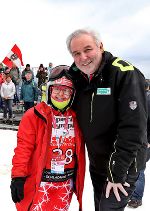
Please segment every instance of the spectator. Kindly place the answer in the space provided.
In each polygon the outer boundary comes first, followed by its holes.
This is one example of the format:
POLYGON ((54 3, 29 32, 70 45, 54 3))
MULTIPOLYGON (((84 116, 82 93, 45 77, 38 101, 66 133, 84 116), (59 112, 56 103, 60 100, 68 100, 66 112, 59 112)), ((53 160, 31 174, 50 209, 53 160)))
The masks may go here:
POLYGON ((30 64, 26 64, 26 68, 22 71, 22 76, 21 74, 22 80, 23 81, 25 81, 26 80, 25 75, 25 73, 30 71, 32 74, 32 80, 34 80, 34 74, 30 67, 30 64))
POLYGON ((13 116, 12 116, 13 114, 12 107, 15 91, 15 86, 11 79, 11 75, 7 74, 6 77, 6 79, 4 83, 2 84, 1 89, 1 97, 3 98, 4 106, 3 104, 3 109, 4 113, 3 114, 3 120, 5 124, 7 121, 7 110, 8 112, 8 118, 9 122, 13 122, 13 116))
POLYGON ((44 67, 43 64, 40 64, 39 69, 38 69, 36 77, 38 78, 38 86, 40 89, 41 84, 45 83, 45 79, 46 80, 48 76, 47 72, 46 72, 44 67))
POLYGON ((19 94, 20 91, 19 90, 21 79, 21 74, 18 67, 13 63, 13 65, 11 69, 10 70, 9 74, 10 74, 12 78, 12 82, 15 84, 16 92, 14 96, 14 102, 16 106, 19 102, 19 98, 20 92, 19 94))
POLYGON ((1 71, 0 74, 0 88, 2 84, 5 80, 5 75, 4 71, 1 71))
POLYGON ((36 83, 32 80, 32 74, 30 70, 25 72, 25 79, 22 84, 21 88, 20 99, 20 103, 25 105, 24 106, 25 111, 26 111, 30 108, 37 104, 38 96, 38 91, 36 83))
POLYGON ((50 62, 48 68, 47 66, 48 72, 49 77, 53 66, 53 64, 54 63, 50 62))
POLYGON ((47 85, 48 79, 46 79, 45 83, 41 84, 40 91, 41 89, 41 102, 44 101, 42 102, 46 102, 46 95, 47 85))
POLYGON ((147 110, 145 90, 145 79, 143 75, 136 67, 104 50, 102 41, 97 32, 86 29, 79 29, 70 34, 67 40, 67 47, 74 60, 69 72, 75 83, 76 90, 77 92, 74 107, 76 111, 78 121, 81 128, 88 152, 90 163, 90 172, 94 190, 95 210, 98 211, 113 211, 112 210, 123 211, 125 208, 135 187, 135 183, 138 177, 140 170, 144 168, 145 164, 146 150, 146 136, 147 110))
MULTIPOLYGON (((0 88, 1 90, 1 86, 4 81, 4 76, 3 78, 4 72, 3 64, 1 62, 0 64, 0 88)), ((4 111, 3 110, 3 102, 0 94, 0 112, 4 111)))
POLYGON ((6 66, 4 69, 4 71, 5 75, 10 73, 10 68, 6 66))
POLYGON ((2 63, 0 63, 0 74, 4 72, 4 68, 2 63))

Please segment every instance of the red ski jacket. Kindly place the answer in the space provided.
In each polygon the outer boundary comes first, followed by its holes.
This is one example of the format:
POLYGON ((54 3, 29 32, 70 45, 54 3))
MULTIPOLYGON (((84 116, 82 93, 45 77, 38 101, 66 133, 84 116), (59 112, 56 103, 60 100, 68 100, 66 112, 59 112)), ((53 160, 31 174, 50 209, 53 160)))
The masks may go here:
MULTIPOLYGON (((43 102, 33 108, 29 109, 24 115, 20 123, 19 128, 17 135, 17 146, 14 150, 15 154, 12 161, 13 166, 12 169, 12 178, 17 177, 27 177, 24 187, 24 198, 21 202, 16 204, 17 210, 20 211, 28 211, 33 203, 36 196, 39 185, 40 185, 42 173, 46 163, 46 159, 48 151, 49 142, 51 135, 52 124, 51 109, 48 105, 43 102)), ((82 211, 82 196, 84 183, 85 169, 85 153, 84 142, 79 128, 77 122, 75 113, 70 109, 68 109, 69 115, 72 115, 74 124, 75 137, 76 143, 76 147, 77 165, 75 183, 75 189, 74 191, 77 197, 79 204, 79 210, 82 211)))

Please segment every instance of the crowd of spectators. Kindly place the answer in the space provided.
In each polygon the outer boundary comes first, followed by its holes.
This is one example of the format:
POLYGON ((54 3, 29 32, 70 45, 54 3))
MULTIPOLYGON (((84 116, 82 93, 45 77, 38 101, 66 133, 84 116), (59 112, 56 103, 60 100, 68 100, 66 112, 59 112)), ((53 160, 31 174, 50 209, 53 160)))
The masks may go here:
POLYGON ((26 64, 25 68, 21 70, 14 63, 11 69, 3 65, 3 63, 0 63, 0 112, 3 112, 3 119, 5 123, 8 120, 12 120, 12 107, 16 105, 16 112, 22 104, 25 112, 27 110, 36 104, 41 101, 45 101, 46 99, 46 84, 52 68, 53 64, 50 62, 47 68, 43 66, 45 65, 41 64, 40 64, 36 72, 31 68, 30 64, 26 64), (15 87, 15 91, 14 93, 14 88, 11 87, 15 87), (3 94, 3 93, 5 93, 5 98, 3 94), (7 103, 11 101, 13 103, 7 103))

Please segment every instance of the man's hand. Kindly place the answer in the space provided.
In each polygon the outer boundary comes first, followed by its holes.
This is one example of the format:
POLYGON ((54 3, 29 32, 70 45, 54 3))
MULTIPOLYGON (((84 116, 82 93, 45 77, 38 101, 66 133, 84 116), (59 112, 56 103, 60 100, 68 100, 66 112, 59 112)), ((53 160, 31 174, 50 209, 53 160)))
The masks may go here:
POLYGON ((130 187, 131 186, 127 183, 126 183, 123 185, 120 183, 114 183, 108 182, 106 189, 106 198, 110 198, 109 197, 111 189, 113 189, 114 194, 117 200, 117 201, 121 201, 120 195, 119 194, 119 190, 126 196, 128 196, 128 194, 124 188, 123 186, 130 187))

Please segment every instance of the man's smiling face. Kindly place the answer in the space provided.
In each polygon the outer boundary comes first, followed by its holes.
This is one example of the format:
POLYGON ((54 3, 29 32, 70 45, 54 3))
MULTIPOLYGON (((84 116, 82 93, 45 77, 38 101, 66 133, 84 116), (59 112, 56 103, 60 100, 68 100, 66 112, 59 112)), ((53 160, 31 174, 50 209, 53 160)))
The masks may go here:
POLYGON ((102 60, 103 46, 101 42, 99 45, 99 47, 94 40, 90 35, 86 34, 82 34, 72 39, 70 45, 71 52, 75 62, 76 66, 83 72, 88 75, 93 74, 98 68, 102 60))

